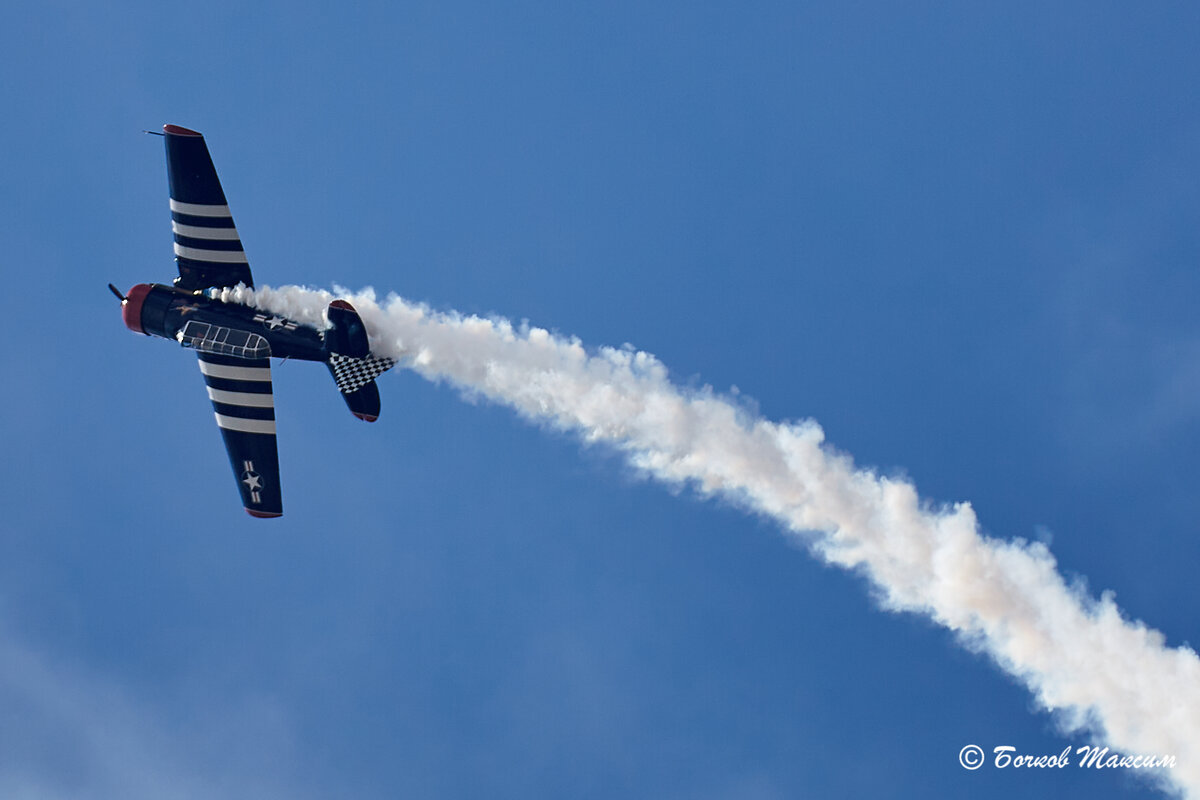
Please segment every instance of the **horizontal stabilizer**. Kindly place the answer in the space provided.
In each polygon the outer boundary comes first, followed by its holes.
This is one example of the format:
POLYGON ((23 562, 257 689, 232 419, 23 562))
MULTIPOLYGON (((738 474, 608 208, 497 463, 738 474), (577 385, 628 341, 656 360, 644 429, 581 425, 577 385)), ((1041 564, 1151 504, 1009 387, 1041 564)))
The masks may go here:
POLYGON ((396 360, 368 355, 364 358, 353 358, 335 353, 330 356, 328 364, 340 391, 346 394, 354 393, 367 384, 373 382, 376 377, 394 366, 396 360))
POLYGON ((329 354, 327 365, 347 405, 355 416, 369 422, 376 421, 380 412, 380 395, 374 379, 397 363, 394 359, 372 355, 365 326, 357 312, 349 302, 340 299, 331 302, 327 312, 330 326, 325 333, 325 346, 329 354))
POLYGON ((375 422, 380 414, 381 403, 379 391, 375 381, 371 380, 356 390, 342 395, 351 412, 358 418, 368 422, 375 422))

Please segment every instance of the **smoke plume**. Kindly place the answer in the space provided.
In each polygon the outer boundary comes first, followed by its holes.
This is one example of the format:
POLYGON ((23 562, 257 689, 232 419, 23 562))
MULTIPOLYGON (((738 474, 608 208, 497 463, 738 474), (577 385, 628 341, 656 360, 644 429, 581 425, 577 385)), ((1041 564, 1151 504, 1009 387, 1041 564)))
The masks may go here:
MULTIPOLYGON (((928 615, 1026 684, 1043 707, 1054 712, 1071 730, 1085 730, 1122 754, 1175 755, 1177 767, 1162 774, 1179 791, 1200 798, 1200 660, 1192 649, 1167 647, 1162 633, 1124 617, 1109 595, 1096 599, 1066 584, 1045 544, 983 536, 969 503, 935 507, 921 500, 913 484, 855 467, 850 458, 828 447, 816 422, 778 423, 750 416, 744 409, 708 391, 684 391, 671 384, 665 367, 650 354, 606 347, 589 353, 580 343, 533 327, 515 327, 507 321, 436 312, 391 295, 381 304, 370 290, 348 296, 368 325, 374 353, 395 357, 429 380, 450 382, 467 392, 513 407, 524 416, 623 450, 634 465, 666 483, 690 486, 703 495, 718 496, 776 521, 825 561, 866 575, 888 609, 928 615)), ((225 290, 223 299, 248 304, 321 327, 331 293, 289 287, 225 290)))

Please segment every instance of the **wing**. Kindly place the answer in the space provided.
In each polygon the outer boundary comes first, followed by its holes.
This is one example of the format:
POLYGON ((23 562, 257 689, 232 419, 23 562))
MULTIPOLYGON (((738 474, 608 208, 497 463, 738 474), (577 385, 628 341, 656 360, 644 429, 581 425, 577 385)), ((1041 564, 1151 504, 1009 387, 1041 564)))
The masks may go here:
POLYGON ((179 275, 175 283, 180 288, 190 291, 234 286, 241 282, 252 288, 253 282, 249 265, 203 136, 196 132, 176 125, 165 125, 163 129, 166 149, 174 246, 179 275))
POLYGON ((223 437, 245 510, 254 517, 276 517, 282 514, 281 492, 269 358, 244 359, 201 352, 199 362, 214 409, 217 423, 223 437))

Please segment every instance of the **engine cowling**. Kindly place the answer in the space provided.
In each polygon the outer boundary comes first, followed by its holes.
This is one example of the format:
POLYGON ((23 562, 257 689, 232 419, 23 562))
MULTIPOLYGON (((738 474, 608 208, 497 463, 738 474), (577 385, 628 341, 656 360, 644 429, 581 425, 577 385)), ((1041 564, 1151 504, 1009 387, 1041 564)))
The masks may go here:
POLYGON ((152 288, 149 284, 137 284, 130 289, 122 301, 121 308, 124 323, 131 331, 146 334, 141 322, 141 316, 146 296, 151 292, 152 288))
POLYGON ((122 302, 122 315, 125 325, 132 331, 144 334, 170 338, 171 334, 165 330, 165 318, 170 303, 178 294, 177 290, 167 286, 146 284, 138 284, 131 288, 122 302))

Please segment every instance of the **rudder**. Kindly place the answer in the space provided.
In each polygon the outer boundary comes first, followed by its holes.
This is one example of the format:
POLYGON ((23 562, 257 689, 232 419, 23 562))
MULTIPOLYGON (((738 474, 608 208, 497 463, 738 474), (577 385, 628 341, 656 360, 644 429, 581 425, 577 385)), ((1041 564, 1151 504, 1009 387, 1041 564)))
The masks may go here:
POLYGON ((328 352, 356 358, 363 358, 369 355, 370 348, 366 330, 361 318, 350 303, 340 298, 331 302, 326 312, 331 326, 325 333, 325 342, 328 352))

